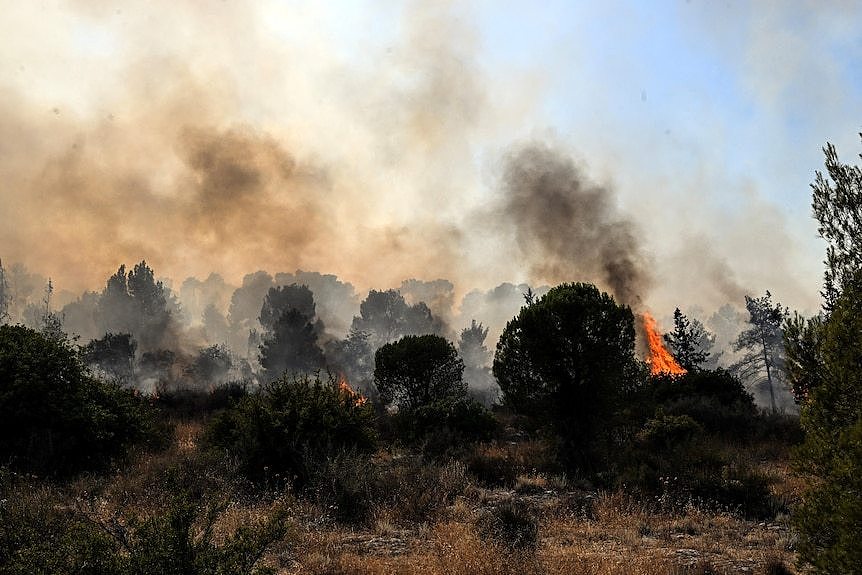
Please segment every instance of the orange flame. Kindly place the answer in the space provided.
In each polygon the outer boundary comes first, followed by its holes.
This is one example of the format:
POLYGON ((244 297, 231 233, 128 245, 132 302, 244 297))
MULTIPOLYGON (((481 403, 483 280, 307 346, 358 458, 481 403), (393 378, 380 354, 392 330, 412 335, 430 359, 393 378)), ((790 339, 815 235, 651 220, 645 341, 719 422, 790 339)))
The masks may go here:
POLYGON ((343 373, 339 373, 339 391, 348 398, 353 400, 354 405, 358 407, 363 405, 367 402, 367 398, 363 396, 359 393, 352 389, 346 377, 343 373))
POLYGON ((651 375, 665 374, 674 376, 683 375, 688 372, 681 367, 670 352, 666 349, 662 340, 662 336, 652 315, 648 312, 644 312, 642 317, 644 329, 647 335, 649 350, 649 357, 647 360, 650 366, 651 375))

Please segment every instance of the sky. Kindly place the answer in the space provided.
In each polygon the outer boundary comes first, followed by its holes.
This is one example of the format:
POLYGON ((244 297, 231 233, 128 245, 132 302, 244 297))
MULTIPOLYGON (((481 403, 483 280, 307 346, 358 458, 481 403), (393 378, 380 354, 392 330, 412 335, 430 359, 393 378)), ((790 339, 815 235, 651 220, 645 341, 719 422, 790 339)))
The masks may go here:
POLYGON ((596 250, 580 244, 561 248, 559 238, 583 242, 623 225, 630 258, 638 268, 637 302, 667 316, 675 306, 710 309, 770 290, 783 304, 811 313, 818 308, 824 246, 810 214, 810 184, 823 162, 822 145, 833 142, 846 162, 858 161, 862 76, 862 3, 834 1, 520 2, 516 1, 430 2, 192 1, 110 2, 104 0, 0 1, 0 256, 4 262, 20 262, 70 291, 97 289, 120 264, 145 260, 177 285, 187 276, 218 272, 237 285, 245 273, 302 269, 336 274, 361 289, 397 287, 404 278, 451 279, 460 294, 508 282, 592 281, 609 290, 613 284, 586 254, 596 250), (553 160, 530 168, 571 166, 577 175, 525 222, 511 199, 520 193, 510 177, 525 148, 540 149, 553 160), (582 218, 555 219, 555 202, 579 186, 600 194, 603 226, 593 227, 582 218), (552 235, 540 229, 543 215, 556 222, 552 235))

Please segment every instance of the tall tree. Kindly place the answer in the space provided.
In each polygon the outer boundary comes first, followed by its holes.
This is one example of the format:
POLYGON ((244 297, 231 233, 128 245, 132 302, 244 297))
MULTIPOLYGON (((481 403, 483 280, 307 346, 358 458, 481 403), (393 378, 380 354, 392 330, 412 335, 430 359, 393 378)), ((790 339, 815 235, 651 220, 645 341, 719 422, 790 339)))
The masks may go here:
POLYGON ((817 573, 862 573, 862 540, 859 536, 862 519, 862 358, 862 313, 862 168, 839 163, 835 147, 828 143, 824 150, 829 180, 819 172, 813 185, 813 208, 821 236, 828 241, 824 292, 824 313, 807 321, 797 317, 787 323, 787 344, 792 382, 801 403, 801 420, 806 439, 796 454, 796 465, 816 478, 809 487, 802 504, 794 510, 794 523, 799 535, 799 554, 801 562, 811 564, 817 573))
POLYGON ((1 325, 9 321, 10 315, 9 311, 11 296, 8 282, 6 278, 6 273, 1 260, 0 261, 0 325, 1 325))
POLYGON ((860 166, 845 164, 840 161, 835 146, 828 142, 824 149, 826 170, 829 177, 817 170, 815 182, 811 185, 813 192, 813 213, 819 224, 818 233, 828 242, 824 291, 824 306, 827 310, 831 309, 850 276, 857 270, 862 268, 862 170, 860 166))
POLYGON ((710 351, 714 344, 715 336, 706 331, 702 323, 695 318, 690 320, 677 307, 674 312, 674 331, 664 335, 664 339, 673 355, 680 365, 688 371, 698 371, 710 356, 710 351))
POLYGON ((384 403, 392 403, 405 410, 413 410, 442 400, 462 398, 466 392, 466 386, 463 381, 464 365, 453 345, 443 337, 431 334, 417 336, 405 336, 397 341, 384 345, 375 354, 374 382, 384 403))
POLYGON ((745 297, 751 327, 740 334, 735 345, 736 351, 744 351, 743 357, 733 366, 740 378, 767 386, 770 398, 770 406, 773 412, 777 410, 774 387, 776 382, 784 379, 785 363, 783 333, 783 324, 790 311, 777 302, 773 304, 771 293, 767 290, 765 296, 757 298, 745 297))
POLYGON ((467 383, 475 392, 479 392, 487 404, 495 400, 496 386, 490 368, 491 354, 485 345, 485 342, 489 329, 471 319, 471 325, 461 331, 458 347, 459 353, 465 364, 464 378, 467 383))
POLYGON ((563 455, 577 468, 590 468, 597 463, 603 452, 600 447, 612 438, 613 431, 608 424, 639 365, 634 355, 635 345, 634 317, 629 307, 617 305, 613 298, 591 284, 561 284, 540 298, 521 308, 519 314, 508 323, 498 343, 493 364, 493 372, 501 389, 504 402, 517 412, 536 417, 550 424, 562 439, 566 451, 563 455))
POLYGON ((366 299, 360 303, 360 316, 354 317, 352 325, 353 329, 369 333, 372 348, 376 349, 405 335, 441 334, 443 328, 442 323, 435 318, 428 307, 423 301, 411 306, 407 304, 403 296, 396 290, 379 291, 371 290, 366 299))
POLYGON ((265 296, 260 313, 260 322, 264 329, 262 342, 260 346, 260 361, 269 380, 277 379, 285 372, 309 372, 324 366, 324 355, 318 343, 318 339, 323 330, 322 322, 315 318, 315 304, 312 292, 305 286, 293 285, 270 288, 265 296))

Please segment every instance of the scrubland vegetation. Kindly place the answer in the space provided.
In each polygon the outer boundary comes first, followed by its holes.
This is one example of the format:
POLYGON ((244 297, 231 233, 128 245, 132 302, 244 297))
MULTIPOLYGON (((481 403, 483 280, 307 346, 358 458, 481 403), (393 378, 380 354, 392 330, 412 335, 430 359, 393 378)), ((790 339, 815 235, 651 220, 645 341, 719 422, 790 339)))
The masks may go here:
MULTIPOLYGON (((430 333, 411 333, 394 323, 389 333, 374 328, 371 313, 357 317, 357 327, 344 339, 319 347, 312 290, 297 285, 268 289, 260 310, 259 364, 233 371, 223 349, 208 347, 186 366, 185 378, 207 384, 191 388, 163 385, 171 376, 170 358, 152 342, 126 333, 106 335, 80 346, 64 333, 47 309, 43 329, 0 325, 0 573, 190 574, 264 573, 859 573, 862 549, 860 546, 860 171, 838 163, 833 150, 826 149, 831 179, 819 178, 813 189, 821 234, 830 242, 824 310, 817 318, 791 317, 767 296, 747 299, 752 326, 737 339, 747 351, 734 372, 708 365, 708 335, 677 311, 675 331, 665 337, 684 374, 651 373, 649 364, 638 358, 635 313, 591 284, 561 284, 538 296, 525 293, 525 304, 502 332, 490 370, 499 387, 498 401, 480 402, 465 381, 465 371, 490 373, 469 359, 488 333, 479 323, 465 329, 458 348, 436 330, 427 306, 408 306, 395 292, 373 292, 362 306, 385 299, 430 333), (739 374, 764 371, 773 405, 758 409, 739 374), (801 417, 775 410, 775 387, 782 369, 801 407, 801 417), (135 372, 157 381, 148 391, 131 384, 135 372), (369 381, 364 389, 352 389, 343 373, 369 381)), ((158 334, 163 345, 170 320, 160 286, 144 263, 109 279, 105 310, 112 294, 139 297, 125 282, 160 287, 141 300, 162 304, 128 323, 129 333, 158 334)))

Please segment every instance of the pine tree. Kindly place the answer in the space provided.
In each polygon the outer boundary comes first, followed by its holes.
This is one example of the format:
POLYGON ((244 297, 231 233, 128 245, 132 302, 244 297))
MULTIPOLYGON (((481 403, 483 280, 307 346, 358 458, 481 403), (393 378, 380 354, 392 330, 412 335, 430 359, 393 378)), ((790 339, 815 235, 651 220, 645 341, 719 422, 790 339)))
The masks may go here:
POLYGON ((707 332, 702 323, 696 319, 689 320, 677 307, 674 313, 674 331, 664 335, 664 339, 675 358, 682 367, 688 371, 699 371, 701 367, 710 357, 710 352, 715 340, 715 336, 707 332))
POLYGON ((775 398, 775 382, 783 379, 785 364, 783 332, 783 324, 790 312, 779 303, 773 304, 771 293, 767 290, 765 296, 757 298, 746 297, 746 307, 749 313, 749 323, 751 327, 740 334, 735 345, 735 351, 745 351, 744 356, 732 367, 741 379, 766 384, 770 397, 770 407, 773 412, 777 411, 777 404, 775 398))

